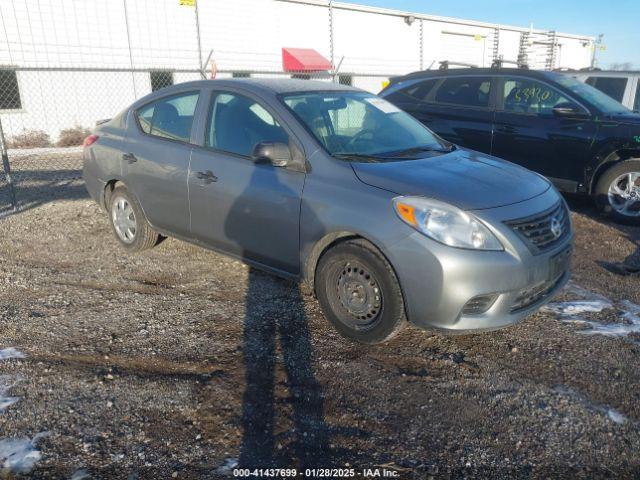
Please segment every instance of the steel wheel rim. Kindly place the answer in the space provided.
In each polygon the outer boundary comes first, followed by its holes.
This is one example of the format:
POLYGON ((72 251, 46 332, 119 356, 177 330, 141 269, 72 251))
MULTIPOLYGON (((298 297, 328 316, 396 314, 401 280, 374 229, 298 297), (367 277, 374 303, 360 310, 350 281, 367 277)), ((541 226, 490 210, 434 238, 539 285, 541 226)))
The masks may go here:
POLYGON ((135 239, 137 228, 135 214, 133 208, 127 199, 123 197, 117 197, 112 204, 112 219, 114 227, 119 238, 124 242, 128 244, 133 243, 135 239))
POLYGON ((629 217, 636 217, 640 216, 640 186, 637 184, 640 183, 640 172, 630 172, 618 176, 610 185, 608 192, 608 201, 612 208, 621 215, 629 217))
POLYGON ((382 309, 382 292, 376 279, 365 266, 358 263, 348 262, 338 271, 335 285, 338 302, 345 314, 346 324, 352 328, 361 329, 368 327, 377 321, 382 309))

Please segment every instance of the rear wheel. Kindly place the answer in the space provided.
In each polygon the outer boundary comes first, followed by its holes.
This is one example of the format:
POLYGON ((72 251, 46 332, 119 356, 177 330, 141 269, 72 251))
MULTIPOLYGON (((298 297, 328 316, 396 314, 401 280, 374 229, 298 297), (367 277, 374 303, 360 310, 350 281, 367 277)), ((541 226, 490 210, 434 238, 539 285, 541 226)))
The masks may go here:
POLYGON ((602 175, 597 184, 596 189, 596 199, 599 209, 604 213, 619 221, 626 223, 640 223, 640 159, 630 159, 622 162, 610 168, 602 175))
POLYGON ((159 234, 152 229, 146 220, 141 208, 136 200, 124 186, 120 185, 114 189, 109 198, 109 216, 112 229, 116 237, 124 248, 132 252, 136 252, 148 249, 154 246, 159 242, 160 238, 159 234))
POLYGON ((397 278, 391 266, 383 255, 368 242, 359 239, 343 242, 332 248, 323 255, 318 264, 316 278, 316 292, 321 306, 326 317, 343 336, 362 343, 373 344, 388 340, 397 334, 406 325, 403 297, 397 278))

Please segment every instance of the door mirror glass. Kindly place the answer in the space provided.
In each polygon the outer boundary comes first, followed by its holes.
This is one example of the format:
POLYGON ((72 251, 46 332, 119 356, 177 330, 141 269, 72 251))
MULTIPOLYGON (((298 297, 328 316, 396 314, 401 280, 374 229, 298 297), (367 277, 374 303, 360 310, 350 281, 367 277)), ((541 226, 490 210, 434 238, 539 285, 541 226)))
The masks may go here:
POLYGON ((570 102, 565 102, 557 105, 552 110, 554 115, 558 117, 564 117, 583 118, 589 115, 582 109, 576 105, 570 102))
POLYGON ((286 143, 278 142, 272 142, 264 141, 256 144, 253 149, 252 158, 256 163, 269 163, 277 167, 285 167, 291 163, 292 157, 290 148, 286 143))

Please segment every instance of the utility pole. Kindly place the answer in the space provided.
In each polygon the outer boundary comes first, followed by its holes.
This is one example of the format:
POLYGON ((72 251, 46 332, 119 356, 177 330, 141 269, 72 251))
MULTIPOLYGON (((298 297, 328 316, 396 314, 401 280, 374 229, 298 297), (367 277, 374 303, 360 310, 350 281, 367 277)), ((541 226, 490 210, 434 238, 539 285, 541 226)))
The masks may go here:
POLYGON ((606 48, 603 44, 603 40, 604 34, 600 33, 602 34, 599 34, 593 45, 592 59, 591 64, 591 68, 594 69, 597 67, 597 51, 599 50, 603 50, 606 48))

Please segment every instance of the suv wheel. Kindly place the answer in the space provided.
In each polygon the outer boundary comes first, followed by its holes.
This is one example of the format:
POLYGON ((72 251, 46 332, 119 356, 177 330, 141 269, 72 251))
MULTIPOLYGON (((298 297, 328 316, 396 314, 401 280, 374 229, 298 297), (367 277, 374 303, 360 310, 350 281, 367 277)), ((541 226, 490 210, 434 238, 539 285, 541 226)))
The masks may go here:
POLYGON ((109 198, 109 217, 112 229, 116 237, 124 248, 132 252, 136 252, 148 249, 159 243, 160 238, 159 234, 152 229, 146 220, 141 208, 135 199, 125 187, 121 185, 114 189, 109 198))
POLYGON ((599 208, 602 212, 623 222, 630 223, 640 223, 640 159, 630 159, 622 162, 612 167, 606 171, 599 180, 596 187, 596 198, 599 208))
POLYGON ((383 255, 369 243, 363 240, 352 240, 341 243, 327 251, 319 261, 316 278, 316 291, 320 305, 326 317, 343 336, 362 343, 373 344, 388 340, 397 334, 406 324, 403 296, 396 276, 391 266, 383 255))

